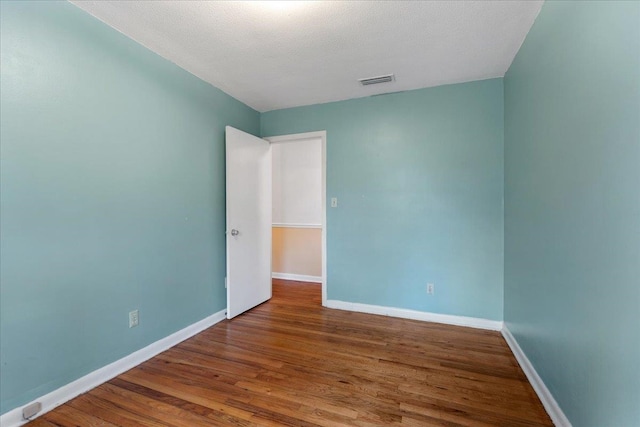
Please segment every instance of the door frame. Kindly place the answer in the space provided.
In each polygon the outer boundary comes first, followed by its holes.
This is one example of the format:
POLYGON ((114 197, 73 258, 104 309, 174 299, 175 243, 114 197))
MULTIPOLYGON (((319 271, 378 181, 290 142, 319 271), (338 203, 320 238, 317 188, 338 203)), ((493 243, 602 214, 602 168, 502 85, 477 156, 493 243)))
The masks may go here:
POLYGON ((326 223, 327 209, 326 186, 326 131, 315 131, 302 133, 285 135, 281 135, 262 138, 272 143, 276 143, 289 142, 308 139, 321 139, 321 168, 322 172, 321 181, 321 195, 322 207, 321 218, 322 222, 321 227, 321 236, 322 246, 321 250, 322 258, 322 278, 321 282, 322 290, 322 306, 326 307, 327 297, 327 230, 326 223))

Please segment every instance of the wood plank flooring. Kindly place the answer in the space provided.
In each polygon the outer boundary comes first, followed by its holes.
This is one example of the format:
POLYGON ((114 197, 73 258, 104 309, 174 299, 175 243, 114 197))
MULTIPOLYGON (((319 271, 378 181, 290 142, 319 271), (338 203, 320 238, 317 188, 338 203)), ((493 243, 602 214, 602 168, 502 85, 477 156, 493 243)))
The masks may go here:
POLYGON ((274 295, 272 300, 230 321, 224 321, 129 371, 33 421, 29 426, 317 426, 552 426, 551 421, 500 334, 495 332, 321 308, 320 285, 274 280, 274 295))

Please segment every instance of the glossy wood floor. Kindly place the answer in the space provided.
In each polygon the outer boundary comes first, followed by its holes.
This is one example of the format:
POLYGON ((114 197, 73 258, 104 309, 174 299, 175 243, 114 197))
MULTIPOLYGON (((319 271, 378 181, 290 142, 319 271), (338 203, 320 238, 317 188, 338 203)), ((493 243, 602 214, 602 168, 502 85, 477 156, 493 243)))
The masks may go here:
POLYGON ((551 422, 500 334, 494 332, 327 309, 320 307, 320 285, 275 280, 272 300, 230 321, 224 321, 30 423, 34 426, 196 426, 204 425, 241 426, 258 425, 321 426, 552 426, 551 422))

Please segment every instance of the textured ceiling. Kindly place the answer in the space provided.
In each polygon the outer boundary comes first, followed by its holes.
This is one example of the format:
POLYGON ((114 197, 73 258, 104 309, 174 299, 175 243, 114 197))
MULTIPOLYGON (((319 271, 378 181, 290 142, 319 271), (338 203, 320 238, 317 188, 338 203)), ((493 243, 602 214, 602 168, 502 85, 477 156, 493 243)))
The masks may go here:
POLYGON ((182 1, 74 1, 74 4, 167 59, 261 112, 271 110, 368 96, 378 94, 503 76, 507 70, 541 8, 542 1, 348 1, 307 2, 286 1, 266 2, 182 1), (361 88, 356 79, 394 73, 395 82, 361 88))

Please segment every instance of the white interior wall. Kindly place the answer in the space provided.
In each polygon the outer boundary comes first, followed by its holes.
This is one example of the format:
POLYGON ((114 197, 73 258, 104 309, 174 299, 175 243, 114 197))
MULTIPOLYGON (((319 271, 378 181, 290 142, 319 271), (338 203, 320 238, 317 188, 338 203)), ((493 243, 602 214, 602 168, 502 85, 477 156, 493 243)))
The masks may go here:
POLYGON ((272 147, 273 165, 273 224, 280 226, 290 226, 294 225, 321 226, 322 220, 322 200, 321 196, 322 186, 322 147, 320 138, 290 142, 274 143, 272 147))

